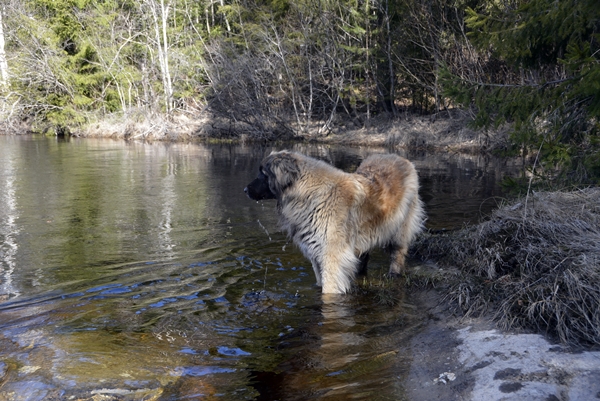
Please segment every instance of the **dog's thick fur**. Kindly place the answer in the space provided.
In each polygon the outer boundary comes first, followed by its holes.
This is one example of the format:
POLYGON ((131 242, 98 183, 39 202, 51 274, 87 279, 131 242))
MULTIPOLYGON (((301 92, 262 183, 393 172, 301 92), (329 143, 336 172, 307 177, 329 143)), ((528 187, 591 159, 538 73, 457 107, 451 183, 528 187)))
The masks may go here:
POLYGON ((369 251, 377 246, 388 247, 391 251, 390 274, 398 274, 402 271, 409 245, 422 229, 425 217, 422 203, 418 195, 418 176, 413 164, 400 156, 392 154, 371 156, 364 160, 355 173, 346 173, 322 161, 291 151, 272 152, 262 161, 257 178, 244 189, 247 194, 253 200, 277 199, 277 208, 280 215, 280 224, 310 261, 314 269, 318 285, 322 286, 322 293, 345 293, 350 289, 352 280, 358 270, 366 268, 369 251))

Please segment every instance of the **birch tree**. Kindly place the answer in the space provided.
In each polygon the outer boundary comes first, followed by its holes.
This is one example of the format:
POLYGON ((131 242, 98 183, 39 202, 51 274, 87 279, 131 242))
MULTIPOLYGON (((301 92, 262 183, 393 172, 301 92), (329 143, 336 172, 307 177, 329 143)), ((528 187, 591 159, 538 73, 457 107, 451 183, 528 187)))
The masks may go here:
POLYGON ((150 11, 152 17, 155 40, 157 50, 164 93, 164 101, 167 114, 170 114, 173 109, 173 87, 169 64, 168 20, 172 5, 170 0, 166 2, 163 0, 144 0, 144 3, 150 11))
POLYGON ((8 85, 9 74, 8 71, 8 65, 5 52, 5 41, 4 36, 2 16, 3 12, 0 8, 0 87, 5 90, 8 85))

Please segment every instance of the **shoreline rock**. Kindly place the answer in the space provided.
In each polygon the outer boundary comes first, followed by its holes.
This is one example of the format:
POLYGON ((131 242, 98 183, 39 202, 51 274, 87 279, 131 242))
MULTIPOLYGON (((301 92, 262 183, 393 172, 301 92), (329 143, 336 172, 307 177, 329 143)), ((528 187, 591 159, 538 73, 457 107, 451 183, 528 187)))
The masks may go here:
POLYGON ((420 295, 420 301, 430 314, 430 318, 421 331, 412 338, 410 346, 413 361, 410 370, 402 382, 406 392, 406 399, 413 401, 447 401, 512 400, 545 401, 588 400, 597 399, 600 394, 600 352, 573 348, 553 343, 540 334, 522 333, 497 330, 491 321, 484 318, 460 318, 453 316, 441 302, 441 296, 433 290, 420 295), (455 380, 439 380, 440 376, 455 380))

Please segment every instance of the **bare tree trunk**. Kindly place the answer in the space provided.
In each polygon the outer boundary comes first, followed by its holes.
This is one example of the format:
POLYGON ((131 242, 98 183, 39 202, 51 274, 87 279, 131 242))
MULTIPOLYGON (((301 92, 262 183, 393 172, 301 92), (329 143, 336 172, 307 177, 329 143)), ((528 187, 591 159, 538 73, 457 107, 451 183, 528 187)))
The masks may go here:
MULTIPOLYGON (((301 112, 306 113, 306 108, 297 89, 297 83, 293 74, 289 67, 287 60, 287 55, 282 44, 282 41, 277 31, 277 29, 274 25, 267 28, 272 30, 274 35, 274 39, 269 39, 267 33, 265 33, 266 38, 271 42, 275 54, 280 58, 289 82, 289 88, 291 92, 291 99, 297 123, 299 128, 302 129, 301 112)), ((281 90, 286 91, 280 78, 279 83, 281 90)))
POLYGON ((207 6, 205 9, 205 16, 207 31, 210 36, 211 30, 211 22, 209 16, 209 10, 207 6))
POLYGON ((170 2, 165 8, 164 0, 161 0, 162 27, 163 45, 163 64, 164 68, 163 75, 163 79, 165 83, 166 100, 167 108, 167 113, 170 113, 173 107, 173 96, 172 81, 170 73, 169 61, 168 52, 167 29, 167 22, 170 5, 170 2))
POLYGON ((0 89, 5 89, 8 85, 9 74, 8 69, 8 65, 4 48, 5 43, 2 20, 2 12, 0 9, 0 89))
MULTIPOLYGON (((440 30, 434 30, 431 35, 431 49, 433 50, 434 64, 433 68, 434 76, 433 88, 434 100, 434 111, 435 113, 439 112, 441 108, 440 106, 439 85, 438 81, 439 59, 440 53, 439 48, 440 30)), ((433 17, 432 5, 429 1, 428 6, 429 15, 433 17)))
POLYGON ((165 0, 160 0, 160 11, 156 0, 146 0, 146 4, 150 7, 152 14, 154 24, 156 44, 158 49, 158 54, 162 77, 166 111, 169 115, 173 108, 173 96, 172 81, 169 68, 168 46, 167 29, 168 15, 170 11, 170 0, 165 6, 165 0))
POLYGON ((369 56, 371 51, 370 46, 371 33, 370 26, 370 22, 369 18, 370 14, 369 0, 365 1, 365 6, 366 22, 365 27, 366 33, 366 37, 365 41, 366 49, 365 56, 366 54, 366 65, 365 69, 366 81, 366 104, 367 108, 366 115, 366 123, 368 129, 370 127, 371 107, 370 101, 371 91, 371 74, 370 63, 371 61, 369 56))
POLYGON ((394 67, 392 59, 392 43, 391 45, 392 34, 390 28, 389 1, 387 0, 385 2, 385 18, 387 38, 386 47, 386 51, 388 60, 389 78, 389 88, 390 108, 394 117, 396 117, 397 113, 395 102, 395 76, 394 67))
MULTIPOLYGON (((228 32, 231 32, 231 27, 226 14, 223 14, 225 20, 226 26, 228 32)), ((223 7, 225 6, 224 1, 225 0, 220 0, 220 4, 222 8, 223 7)))

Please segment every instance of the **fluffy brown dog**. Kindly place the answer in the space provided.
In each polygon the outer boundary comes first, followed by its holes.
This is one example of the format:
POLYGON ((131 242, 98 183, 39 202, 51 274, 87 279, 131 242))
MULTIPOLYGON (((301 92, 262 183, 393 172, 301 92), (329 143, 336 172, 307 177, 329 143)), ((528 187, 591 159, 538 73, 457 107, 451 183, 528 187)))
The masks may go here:
POLYGON ((346 173, 322 161, 291 151, 272 152, 262 161, 258 177, 243 190, 253 200, 276 199, 281 225, 313 265, 318 285, 322 285, 322 293, 346 293, 350 288, 352 279, 358 271, 366 268, 369 251, 377 246, 388 247, 391 251, 390 274, 399 274, 403 268, 408 247, 422 229, 425 217, 422 203, 418 195, 418 176, 413 164, 400 156, 392 154, 371 156, 364 160, 355 173, 346 173))

